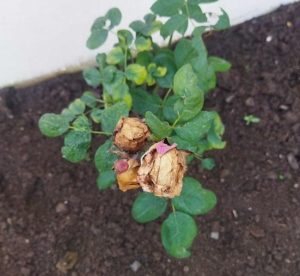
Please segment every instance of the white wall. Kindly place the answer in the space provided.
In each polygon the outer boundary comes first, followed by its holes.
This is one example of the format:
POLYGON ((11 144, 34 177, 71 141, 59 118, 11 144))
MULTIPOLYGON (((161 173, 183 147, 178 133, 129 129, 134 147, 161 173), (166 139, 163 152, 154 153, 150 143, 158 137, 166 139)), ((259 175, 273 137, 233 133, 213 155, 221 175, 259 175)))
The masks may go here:
MULTIPOLYGON (((0 0, 0 87, 15 84, 19 84, 56 73, 78 69, 94 60, 95 52, 85 48, 85 43, 89 33, 90 26, 95 18, 102 15, 110 8, 115 6, 120 8, 123 14, 122 26, 126 28, 132 20, 140 18, 147 12, 154 1, 150 0, 30 0, 0 0)), ((296 0, 222 0, 213 4, 205 5, 204 9, 215 11, 218 6, 224 8, 230 16, 233 24, 239 23, 258 15, 271 11, 280 5, 290 3, 296 0)), ((111 38, 102 50, 108 50, 116 38, 111 38)))

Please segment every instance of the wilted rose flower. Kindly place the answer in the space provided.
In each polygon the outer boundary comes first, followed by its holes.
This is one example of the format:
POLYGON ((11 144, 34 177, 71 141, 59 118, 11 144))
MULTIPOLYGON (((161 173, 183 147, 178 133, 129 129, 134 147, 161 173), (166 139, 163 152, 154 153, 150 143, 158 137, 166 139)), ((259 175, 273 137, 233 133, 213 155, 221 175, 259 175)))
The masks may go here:
POLYGON ((143 148, 145 144, 150 133, 148 126, 141 120, 138 118, 128 118, 122 117, 117 124, 115 131, 115 137, 114 142, 117 147, 126 151, 131 152, 136 152, 143 148))
POLYGON ((163 142, 159 142, 151 146, 147 152, 142 156, 141 161, 141 165, 138 171, 138 180, 142 188, 146 192, 151 192, 158 196, 172 198, 176 196, 180 195, 182 188, 182 181, 184 174, 186 170, 186 160, 187 152, 180 150, 176 149, 176 144, 172 145, 168 145, 163 142))
POLYGON ((118 185, 120 190, 124 192, 131 189, 136 189, 140 187, 137 180, 137 173, 139 166, 139 164, 137 160, 133 159, 128 159, 130 160, 124 159, 120 159, 122 160, 117 160, 114 165, 114 168, 116 172, 116 174, 118 185))

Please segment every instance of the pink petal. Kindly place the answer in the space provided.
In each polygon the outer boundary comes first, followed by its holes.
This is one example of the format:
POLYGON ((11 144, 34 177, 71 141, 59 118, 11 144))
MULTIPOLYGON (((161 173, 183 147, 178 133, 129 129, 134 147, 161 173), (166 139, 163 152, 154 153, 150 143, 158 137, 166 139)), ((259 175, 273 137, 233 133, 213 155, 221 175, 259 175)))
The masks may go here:
POLYGON ((122 160, 117 160, 114 165, 114 167, 117 173, 121 173, 126 171, 127 170, 128 170, 129 165, 126 159, 120 159, 122 160))
POLYGON ((177 144, 168 145, 161 141, 156 144, 156 149, 159 154, 163 154, 162 155, 166 153, 177 146, 177 144))

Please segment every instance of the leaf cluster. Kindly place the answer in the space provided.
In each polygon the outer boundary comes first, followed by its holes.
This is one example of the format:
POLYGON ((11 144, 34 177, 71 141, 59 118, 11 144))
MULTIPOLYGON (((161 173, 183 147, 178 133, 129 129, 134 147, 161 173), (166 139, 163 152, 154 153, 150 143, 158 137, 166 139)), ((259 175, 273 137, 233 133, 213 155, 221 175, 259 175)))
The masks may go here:
MULTIPOLYGON (((116 42, 109 53, 98 53, 96 57, 96 66, 84 69, 83 77, 91 89, 86 91, 59 114, 47 113, 40 118, 39 127, 42 133, 49 137, 64 136, 64 144, 61 150, 63 158, 73 163, 93 159, 99 175, 96 183, 100 190, 108 188, 115 182, 116 177, 112 167, 117 158, 112 138, 115 127, 121 117, 133 114, 144 119, 151 131, 151 141, 165 140, 171 144, 176 143, 178 148, 191 152, 191 158, 202 159, 202 168, 211 169, 215 166, 211 158, 203 158, 204 152, 214 149, 224 149, 225 143, 222 139, 224 127, 218 113, 204 108, 206 95, 216 87, 217 73, 229 71, 231 64, 223 58, 209 55, 203 40, 203 32, 213 30, 220 30, 229 26, 229 18, 224 10, 216 24, 211 25, 208 20, 208 15, 202 9, 200 5, 213 2, 217 0, 158 0, 151 6, 151 13, 145 15, 143 19, 132 22, 128 29, 114 30, 121 22, 122 16, 119 8, 112 8, 103 16, 97 18, 92 25, 86 45, 90 49, 96 49, 104 44, 109 35, 116 36, 116 42), (108 139, 92 154, 91 149, 93 135, 104 135, 108 139), (159 46, 154 39, 154 34, 160 35, 163 39, 167 39, 167 46, 159 46), (193 26, 193 34, 190 39, 184 38, 189 26, 193 26), (173 47, 174 35, 182 36, 173 47)), ((197 233, 197 227, 193 216, 205 214, 216 205, 216 196, 210 191, 206 189, 194 178, 185 177, 182 194, 171 201, 173 211, 163 222, 161 232, 162 243, 169 254, 178 258, 188 257, 190 253, 189 249, 197 233)), ((168 208, 168 201, 148 193, 140 193, 133 205, 132 215, 137 222, 145 223, 160 217, 168 208)))

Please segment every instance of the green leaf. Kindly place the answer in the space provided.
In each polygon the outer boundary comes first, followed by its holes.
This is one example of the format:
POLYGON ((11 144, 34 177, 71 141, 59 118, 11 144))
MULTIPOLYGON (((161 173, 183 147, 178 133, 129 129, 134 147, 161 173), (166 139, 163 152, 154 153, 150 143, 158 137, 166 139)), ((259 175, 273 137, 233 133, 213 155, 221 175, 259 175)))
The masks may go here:
POLYGON ((112 8, 106 13, 105 17, 109 20, 110 20, 110 24, 109 29, 111 29, 116 26, 120 24, 122 17, 122 15, 119 9, 117 8, 112 8))
POLYGON ((146 67, 147 65, 153 61, 153 56, 152 52, 146 51, 142 51, 144 52, 139 52, 137 55, 136 59, 136 63, 146 67))
POLYGON ((88 68, 83 70, 83 76, 87 84, 93 87, 96 87, 100 85, 101 81, 101 77, 99 71, 95 68, 88 68))
POLYGON ((147 14, 144 16, 145 23, 146 22, 147 23, 154 22, 156 18, 156 15, 151 13, 147 14))
POLYGON ((105 68, 106 62, 106 54, 104 53, 100 53, 96 55, 96 61, 99 67, 100 71, 101 71, 105 68))
POLYGON ((183 35, 186 31, 188 26, 188 18, 186 15, 182 14, 176 14, 178 15, 174 15, 169 19, 168 19, 166 23, 161 27, 160 32, 161 36, 164 38, 166 38, 171 35, 176 31, 183 35))
POLYGON ((231 67, 231 63, 230 63, 224 59, 214 56, 210 56, 208 59, 209 64, 210 64, 215 72, 224 72, 228 71, 231 67))
POLYGON ((79 131, 83 131, 90 132, 91 130, 91 123, 88 118, 84 115, 80 115, 73 123, 72 125, 75 129, 79 131))
POLYGON ((85 103, 85 105, 91 108, 94 108, 97 104, 97 99, 93 93, 94 92, 89 91, 85 91, 81 97, 82 98, 80 98, 83 103, 85 103))
POLYGON ((208 3, 212 3, 217 1, 219 0, 188 0, 188 3, 191 4, 196 5, 197 4, 208 3))
POLYGON ((198 84, 198 79, 191 65, 192 64, 187 64, 183 66, 182 66, 177 72, 174 77, 174 82, 173 87, 175 95, 177 95, 183 97, 191 97, 201 95, 201 91, 198 84))
POLYGON ((197 56, 197 52, 193 46, 191 40, 185 39, 181 39, 176 46, 174 53, 175 57, 176 64, 178 68, 179 68, 186 64, 191 62, 191 60, 197 56))
POLYGON ((197 22, 202 23, 207 22, 207 18, 205 14, 205 13, 202 12, 201 8, 197 5, 192 4, 188 4, 189 14, 190 18, 195 20, 197 22))
POLYGON ((40 117, 38 125, 40 130, 43 135, 50 137, 56 137, 61 135, 67 131, 69 127, 69 120, 64 116, 51 113, 48 113, 44 114, 40 117))
POLYGON ((108 31, 105 29, 99 29, 92 31, 86 43, 87 48, 91 49, 95 49, 99 47, 104 44, 108 36, 108 31))
POLYGON ((130 28, 132 28, 137 34, 141 34, 146 37, 150 36, 156 32, 160 30, 162 24, 161 22, 157 20, 152 22, 148 22, 144 23, 143 21, 137 20, 138 21, 134 21, 130 24, 130 28))
POLYGON ((68 108, 71 113, 75 115, 77 115, 81 114, 85 111, 85 107, 86 107, 84 102, 80 99, 75 99, 74 101, 69 104, 68 108))
POLYGON ((100 123, 101 122, 101 118, 103 110, 101 109, 96 108, 92 110, 90 114, 91 119, 96 123, 100 123))
POLYGON ((178 149, 186 150, 194 153, 197 152, 197 144, 193 144, 193 142, 189 141, 186 140, 176 135, 174 136, 170 136, 172 137, 168 138, 168 142, 171 144, 176 143, 178 149))
POLYGON ((110 151, 113 145, 112 141, 109 138, 107 141, 98 148, 95 154, 94 161, 95 161, 95 165, 98 171, 103 172, 112 170, 113 165, 116 160, 117 160, 117 156, 110 151))
POLYGON ((114 90, 112 95, 113 103, 115 103, 122 102, 126 104, 128 109, 130 110, 132 106, 132 97, 130 93, 129 92, 129 88, 126 82, 122 82, 115 86, 114 85, 114 90))
POLYGON ((175 209, 186 213, 192 215, 201 215, 207 213, 215 207, 217 200, 215 194, 211 191, 203 188, 199 182, 195 179, 190 177, 185 177, 184 179, 183 188, 180 196, 176 197, 171 200, 174 205, 175 209))
MULTIPOLYGON (((174 110, 174 106, 175 102, 180 98, 172 94, 172 96, 169 96, 165 102, 163 108, 163 115, 166 120, 171 123, 174 123, 177 118, 177 114, 174 110)), ((154 111, 153 113, 155 113, 154 111)))
POLYGON ((215 116, 215 112, 202 111, 195 117, 190 121, 189 121, 183 125, 175 128, 175 131, 178 136, 186 140, 194 143, 198 141, 206 135, 209 131, 213 125, 213 121, 216 115, 215 116))
POLYGON ((167 68, 167 72, 165 76, 160 78, 157 78, 156 80, 160 87, 165 88, 171 88, 173 84, 173 79, 175 74, 177 70, 177 67, 176 67, 174 55, 172 51, 168 49, 161 49, 157 54, 154 59, 154 61, 158 66, 162 66, 167 68))
POLYGON ((177 100, 177 101, 174 106, 174 110, 177 115, 178 113, 179 121, 180 123, 188 121, 194 118, 202 109, 204 102, 204 95, 202 92, 197 96, 193 96, 187 97, 177 100))
POLYGON ((154 220, 160 217, 165 211, 166 210, 168 201, 164 198, 155 196, 151 193, 143 192, 138 195, 133 204, 131 213, 133 218, 138 222, 141 223, 146 223, 154 220))
POLYGON ((193 47, 194 47, 197 52, 198 56, 191 61, 193 68, 197 73, 198 76, 201 76, 206 74, 207 69, 208 65, 207 60, 207 50, 203 40, 201 36, 198 35, 198 36, 193 37, 192 42, 193 47))
POLYGON ((143 29, 144 29, 146 25, 143 21, 139 20, 135 20, 137 21, 130 22, 132 23, 128 26, 132 29, 137 33, 143 33, 143 29))
POLYGON ((64 145, 62 148, 62 152, 63 158, 64 158, 73 163, 76 163, 81 161, 85 159, 87 155, 87 151, 90 145, 91 141, 91 133, 83 131, 70 130, 66 135, 64 139, 64 145))
POLYGON ((150 38, 146 38, 142 36, 140 36, 136 39, 135 44, 136 48, 138 52, 147 51, 151 50, 152 48, 152 42, 150 38))
POLYGON ((202 168, 206 170, 212 170, 215 166, 216 165, 214 159, 210 158, 204 158, 206 159, 202 159, 201 164, 202 168))
POLYGON ((106 17, 101 16, 101 17, 96 18, 92 25, 91 30, 92 32, 97 30, 101 30, 105 27, 106 23, 106 17))
POLYGON ((194 29, 192 33, 193 36, 202 36, 203 34, 209 27, 205 26, 199 26, 195 28, 194 29))
POLYGON ((148 111, 145 113, 145 117, 146 123, 149 127, 151 130, 153 135, 159 140, 160 140, 167 137, 172 133, 172 129, 168 122, 162 121, 150 111, 148 111))
POLYGON ((157 114, 158 112, 161 107, 161 101, 160 97, 156 94, 152 94, 140 88, 136 88, 138 89, 132 89, 131 94, 133 98, 133 111, 143 116, 147 111, 151 111, 153 113, 157 114))
POLYGON ((152 12, 155 14, 162 16, 171 16, 177 14, 184 4, 184 0, 157 0, 151 7, 152 12))
POLYGON ((133 40, 133 36, 131 32, 125 29, 121 30, 120 29, 117 33, 118 39, 119 39, 119 43, 123 46, 128 46, 126 47, 130 46, 133 40))
POLYGON ((226 142, 222 141, 221 137, 219 136, 212 128, 208 134, 208 135, 207 139, 211 147, 211 148, 216 149, 224 149, 226 145, 226 142))
POLYGON ((122 102, 114 104, 114 105, 103 110, 101 118, 101 123, 102 129, 104 132, 113 133, 114 130, 117 123, 122 116, 127 117, 129 113, 129 112, 128 108, 126 104, 122 102))
POLYGON ((75 119, 76 115, 73 114, 68 108, 64 108, 61 113, 61 117, 62 116, 69 122, 73 121, 75 119))
POLYGON ((147 77, 147 71, 145 67, 141 65, 137 64, 130 64, 130 65, 126 67, 125 72, 126 78, 129 80, 133 81, 135 84, 140 85, 144 83, 146 81, 147 77))
POLYGON ((190 215, 177 211, 170 214, 167 219, 163 222, 161 230, 161 237, 163 245, 166 250, 168 254, 176 258, 188 258, 191 254, 189 248, 191 247, 194 240, 197 235, 197 226, 194 220, 190 215))
POLYGON ((227 28, 230 27, 230 20, 228 14, 222 9, 221 9, 223 14, 220 16, 218 21, 214 26, 215 29, 218 30, 222 30, 227 28))
POLYGON ((221 149, 225 148, 226 144, 226 142, 222 141, 221 137, 223 134, 225 129, 220 117, 216 112, 214 120, 213 125, 208 134, 207 139, 211 148, 214 149, 221 149))
POLYGON ((107 170, 109 171, 104 171, 100 173, 97 179, 97 185, 100 190, 104 190, 109 188, 114 184, 116 180, 115 173, 113 170, 107 170))
POLYGON ((109 64, 114 65, 118 64, 122 64, 124 61, 125 56, 124 55, 123 51, 121 47, 115 47, 108 53, 106 62, 109 64))

